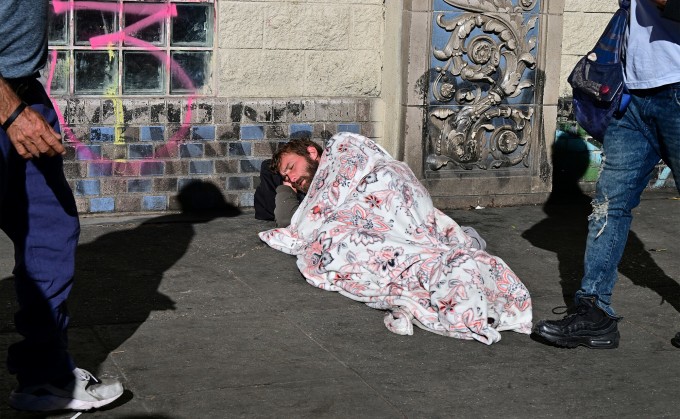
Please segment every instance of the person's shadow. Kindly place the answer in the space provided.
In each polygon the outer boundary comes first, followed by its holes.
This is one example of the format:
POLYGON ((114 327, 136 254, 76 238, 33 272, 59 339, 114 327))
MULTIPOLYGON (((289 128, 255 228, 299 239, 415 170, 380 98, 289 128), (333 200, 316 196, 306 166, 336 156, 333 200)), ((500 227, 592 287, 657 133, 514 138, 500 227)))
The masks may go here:
MULTIPOLYGON (((585 142, 578 138, 563 135, 558 137, 553 147, 553 189, 543 208, 547 217, 521 234, 534 246, 555 252, 558 259, 559 275, 564 301, 570 312, 574 310, 574 294, 579 289, 583 273, 583 259, 588 231, 588 217, 592 211, 591 202, 592 198, 581 191, 579 183, 589 166, 589 152, 585 142)), ((666 274, 655 262, 635 232, 631 229, 618 272, 627 277, 637 286, 648 288, 657 293, 663 301, 670 303, 675 310, 680 312, 680 285, 666 274)))
MULTIPOLYGON (((158 291, 164 273, 176 263, 186 252, 194 235, 193 224, 207 222, 219 217, 231 217, 241 214, 239 209, 227 203, 217 187, 209 182, 193 181, 183 188, 177 196, 182 212, 178 214, 165 215, 150 219, 136 227, 112 232, 97 237, 94 241, 79 245, 76 254, 76 265, 74 285, 68 301, 68 307, 71 315, 70 336, 78 328, 115 326, 115 332, 107 333, 105 339, 98 339, 105 348, 70 348, 78 366, 95 372, 111 352, 123 344, 147 319, 152 311, 175 310, 175 301, 158 291)), ((1 304, 13 305, 12 277, 0 281, 1 304)), ((128 390, 120 399, 104 409, 109 409, 124 403, 132 398, 132 394, 128 390)))

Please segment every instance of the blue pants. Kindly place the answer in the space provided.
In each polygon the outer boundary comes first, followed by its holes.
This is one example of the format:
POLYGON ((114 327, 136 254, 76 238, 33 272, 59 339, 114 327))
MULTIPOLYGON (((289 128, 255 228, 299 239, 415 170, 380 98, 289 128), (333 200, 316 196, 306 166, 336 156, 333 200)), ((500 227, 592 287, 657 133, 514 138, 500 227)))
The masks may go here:
POLYGON ((584 262, 584 275, 580 289, 576 294, 576 302, 585 297, 595 297, 597 305, 613 317, 617 317, 611 305, 612 290, 617 280, 617 269, 625 247, 632 219, 631 211, 640 203, 641 194, 649 182, 653 169, 661 158, 671 169, 680 192, 680 83, 670 86, 642 91, 632 91, 632 99, 623 117, 612 122, 608 128, 603 143, 603 166, 597 184, 592 213, 589 218, 589 227, 584 262))
MULTIPOLYGON (((15 255, 14 280, 19 310, 15 315, 16 331, 23 336, 23 340, 10 346, 8 352, 7 364, 9 372, 16 375, 20 385, 25 386, 49 382, 59 385, 72 379, 73 362, 67 351, 67 328, 69 317, 65 304, 73 283, 75 255, 80 230, 75 200, 63 172, 63 162, 61 157, 43 157, 26 161, 17 154, 4 131, 0 128, 0 200, 1 204, 0 226, 13 242, 15 255)), ((45 105, 28 102, 38 112, 59 132, 59 125, 56 113, 48 101, 45 105)))

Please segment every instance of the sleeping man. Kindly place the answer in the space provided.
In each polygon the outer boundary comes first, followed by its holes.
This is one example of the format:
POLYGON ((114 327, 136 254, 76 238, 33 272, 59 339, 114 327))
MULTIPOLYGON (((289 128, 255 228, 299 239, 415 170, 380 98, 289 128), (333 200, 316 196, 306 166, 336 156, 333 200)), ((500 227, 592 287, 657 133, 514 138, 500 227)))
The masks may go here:
MULTIPOLYGON (((317 143, 307 139, 294 139, 285 144, 276 151, 272 159, 266 160, 262 163, 260 171, 260 183, 256 190, 254 200, 255 218, 263 220, 275 221, 278 227, 288 227, 295 212, 305 196, 312 180, 316 173, 323 150, 317 143)), ((486 243, 473 227, 466 226, 460 226, 473 241, 474 246, 483 251, 486 247, 486 243)))
MULTIPOLYGON (((482 240, 467 233, 449 217, 434 207, 428 193, 405 163, 396 160, 372 140, 353 133, 340 133, 330 139, 323 150, 311 144, 289 146, 278 151, 272 160, 272 177, 279 176, 280 185, 269 184, 275 192, 268 202, 279 227, 260 233, 260 238, 273 248, 297 256, 297 265, 308 283, 322 289, 334 291, 378 309, 386 310, 385 323, 388 329, 398 334, 413 334, 413 324, 432 332, 464 339, 476 339, 489 345, 500 340, 500 331, 511 330, 528 334, 531 329, 532 310, 529 292, 502 260, 485 252, 482 240), (284 214, 277 214, 277 209, 293 212, 289 223, 283 222, 284 214), (297 194, 304 194, 301 203, 297 194)), ((263 178, 255 198, 261 215, 263 208, 263 178)))

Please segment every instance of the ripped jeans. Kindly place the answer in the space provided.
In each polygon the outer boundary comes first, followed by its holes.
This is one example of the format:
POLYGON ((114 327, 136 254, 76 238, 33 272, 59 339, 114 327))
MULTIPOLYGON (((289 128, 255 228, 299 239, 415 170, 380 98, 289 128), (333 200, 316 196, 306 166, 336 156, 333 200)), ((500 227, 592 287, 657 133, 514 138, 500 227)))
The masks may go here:
POLYGON ((641 195, 648 184, 654 168, 661 158, 670 167, 676 180, 676 186, 680 192, 680 115, 680 83, 653 89, 631 91, 632 99, 623 117, 618 120, 613 120, 607 130, 603 144, 603 165, 597 184, 592 213, 589 217, 588 234, 584 259, 584 276, 575 297, 576 303, 583 297, 595 297, 597 305, 614 318, 618 317, 611 306, 612 291, 617 279, 617 269, 625 247, 632 219, 631 211, 639 204, 641 195))

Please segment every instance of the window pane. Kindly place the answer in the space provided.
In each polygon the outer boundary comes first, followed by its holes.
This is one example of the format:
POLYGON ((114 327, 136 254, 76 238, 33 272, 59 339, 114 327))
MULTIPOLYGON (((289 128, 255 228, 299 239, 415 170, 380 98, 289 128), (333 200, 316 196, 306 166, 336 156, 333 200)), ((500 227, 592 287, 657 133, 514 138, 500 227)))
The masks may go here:
POLYGON ((90 38, 101 35, 110 34, 117 31, 116 16, 114 12, 94 10, 75 10, 75 43, 78 45, 86 45, 90 43, 90 38))
MULTIPOLYGON (((155 11, 159 10, 158 7, 161 3, 150 3, 150 7, 137 3, 124 3, 124 25, 127 29, 134 24, 153 15, 155 11)), ((138 30, 129 33, 129 35, 138 39, 157 45, 163 45, 165 40, 164 33, 164 29, 163 20, 144 25, 138 30)))
POLYGON ((171 64, 172 69, 170 90, 172 94, 191 93, 197 93, 209 94, 211 91, 210 87, 211 65, 211 52, 173 52, 171 64))
POLYGON ((41 72, 40 82, 46 87, 50 95, 56 95, 65 94, 68 92, 69 70, 69 64, 66 51, 61 51, 57 52, 57 57, 51 82, 51 85, 48 89, 47 82, 52 70, 52 52, 51 50, 45 67, 41 72))
POLYGON ((163 85, 163 64, 159 59, 150 53, 138 52, 123 52, 123 94, 162 93, 163 85))
POLYGON ((106 51, 75 51, 75 93, 86 94, 117 94, 117 71, 118 65, 117 53, 110 53, 106 51))
POLYGON ((177 4, 177 16, 172 19, 172 35, 171 44, 174 46, 186 45, 197 46, 212 46, 212 34, 213 30, 212 25, 212 5, 183 5, 177 4))
POLYGON ((51 45, 68 45, 68 30, 67 19, 68 13, 65 12, 57 15, 54 12, 53 7, 48 7, 48 38, 51 45))

